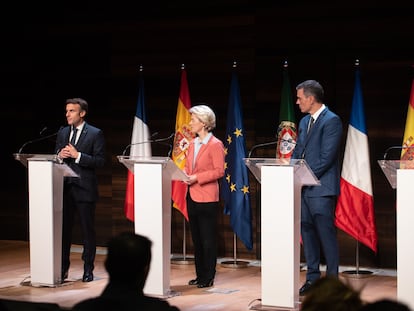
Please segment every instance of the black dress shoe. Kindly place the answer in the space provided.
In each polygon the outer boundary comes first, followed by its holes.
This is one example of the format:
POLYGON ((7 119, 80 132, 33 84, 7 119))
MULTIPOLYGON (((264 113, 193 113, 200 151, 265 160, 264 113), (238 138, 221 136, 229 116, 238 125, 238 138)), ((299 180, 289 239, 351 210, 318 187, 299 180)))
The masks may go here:
POLYGON ((308 281, 307 280, 301 288, 300 287, 299 294, 301 296, 303 296, 308 292, 312 285, 312 282, 308 281))
POLYGON ((84 272, 82 279, 82 282, 89 282, 93 281, 94 277, 92 272, 84 272))
POLYGON ((62 271, 61 280, 62 282, 66 279, 68 278, 68 270, 64 271, 62 271))
POLYGON ((213 286, 214 282, 214 280, 211 280, 207 282, 199 282, 197 286, 199 288, 204 288, 213 286))
POLYGON ((199 284, 199 283, 198 279, 193 279, 189 281, 188 284, 189 285, 195 285, 199 284))

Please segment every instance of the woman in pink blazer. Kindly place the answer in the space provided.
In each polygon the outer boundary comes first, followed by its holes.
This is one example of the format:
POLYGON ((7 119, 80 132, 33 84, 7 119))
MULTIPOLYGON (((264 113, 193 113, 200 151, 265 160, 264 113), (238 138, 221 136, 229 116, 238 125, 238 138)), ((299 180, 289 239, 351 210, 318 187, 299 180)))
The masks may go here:
POLYGON ((196 285, 201 288, 213 286, 216 271, 217 253, 217 215, 219 208, 219 180, 224 176, 224 147, 222 141, 215 137, 212 132, 216 124, 216 120, 214 112, 207 105, 198 105, 192 107, 189 111, 191 115, 190 125, 191 131, 197 135, 195 139, 191 141, 186 160, 185 171, 188 176, 187 207, 190 227, 194 248, 196 278, 189 281, 189 285, 196 285))

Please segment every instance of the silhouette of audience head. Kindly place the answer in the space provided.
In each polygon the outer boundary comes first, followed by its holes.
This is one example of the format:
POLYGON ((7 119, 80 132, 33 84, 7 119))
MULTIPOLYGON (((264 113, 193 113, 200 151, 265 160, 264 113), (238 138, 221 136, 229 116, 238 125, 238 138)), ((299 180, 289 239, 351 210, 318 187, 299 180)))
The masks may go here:
POLYGON ((152 242, 147 237, 130 232, 124 232, 110 239, 107 246, 107 256, 105 262, 105 267, 109 275, 110 282, 120 282, 127 284, 143 289, 148 275, 151 259, 151 250, 152 242))
POLYGON ((109 281, 104 290, 100 296, 84 300, 75 305, 72 310, 81 311, 104 311, 108 310, 125 311, 135 310, 146 311, 180 311, 177 307, 170 305, 166 300, 144 294, 144 287, 149 271, 151 259, 151 250, 152 242, 147 237, 129 232, 124 232, 110 239, 107 244, 107 254, 105 262, 105 267, 109 275, 109 281))
POLYGON ((361 311, 410 311, 410 308, 406 305, 400 302, 394 300, 386 299, 382 299, 365 305, 361 308, 361 311))
POLYGON ((314 282, 304 298, 301 307, 301 311, 353 311, 360 310, 363 304, 360 297, 360 293, 356 291, 351 287, 347 285, 335 277, 323 277, 314 282))

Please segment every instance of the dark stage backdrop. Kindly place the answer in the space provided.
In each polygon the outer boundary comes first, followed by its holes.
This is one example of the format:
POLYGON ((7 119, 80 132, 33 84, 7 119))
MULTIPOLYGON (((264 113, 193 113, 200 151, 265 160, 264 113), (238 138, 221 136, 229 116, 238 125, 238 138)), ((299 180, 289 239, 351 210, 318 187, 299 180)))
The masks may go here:
MULTIPOLYGON (((123 209, 127 171, 116 159, 130 141, 138 91, 138 67, 143 64, 148 124, 152 132, 159 131, 159 137, 167 136, 174 130, 179 88, 181 63, 186 65, 192 105, 204 101, 216 111, 218 120, 215 135, 224 140, 232 64, 236 60, 242 99, 246 142, 248 150, 255 144, 274 140, 278 122, 282 82, 282 64, 287 59, 293 95, 296 84, 306 79, 317 79, 325 88, 327 105, 343 118, 345 140, 354 87, 354 60, 359 58, 370 149, 375 211, 378 234, 378 254, 360 244, 360 264, 375 267, 396 267, 395 194, 376 162, 388 146, 401 144, 403 135, 414 63, 412 4, 387 6, 365 2, 347 2, 342 8, 299 1, 294 4, 241 1, 209 1, 202 3, 191 1, 165 1, 137 2, 138 8, 118 5, 105 6, 71 3, 12 5, 2 19, 1 90, 3 127, 8 138, 2 142, 1 155, 2 177, 0 217, 0 239, 28 240, 27 171, 12 156, 24 142, 37 137, 43 128, 47 127, 46 133, 52 133, 65 123, 65 99, 69 97, 84 97, 90 104, 89 122, 103 129, 107 140, 107 164, 99 172, 101 197, 97 209, 98 244, 103 245, 110 236, 125 230, 133 230, 133 224, 125 219, 123 209)), ((238 242, 238 258, 260 259, 260 187, 251 175, 254 242, 254 249, 250 253, 238 242)), ((233 257, 233 236, 228 216, 219 214, 219 256, 233 257)), ((355 265, 356 241, 339 231, 341 265, 355 265)), ((172 248, 174 253, 182 253, 183 219, 180 213, 173 209, 172 230, 172 248)), ((28 145, 23 152, 47 153, 52 151, 55 142, 51 140, 28 145)), ((256 150, 255 157, 272 157, 276 154, 273 148, 256 150)), ((153 155, 166 156, 168 151, 162 146, 153 146, 153 155)), ((192 244, 187 233, 187 252, 192 254, 192 244)), ((74 234, 75 242, 81 243, 78 227, 74 234)), ((302 116, 295 106, 297 121, 302 116)))

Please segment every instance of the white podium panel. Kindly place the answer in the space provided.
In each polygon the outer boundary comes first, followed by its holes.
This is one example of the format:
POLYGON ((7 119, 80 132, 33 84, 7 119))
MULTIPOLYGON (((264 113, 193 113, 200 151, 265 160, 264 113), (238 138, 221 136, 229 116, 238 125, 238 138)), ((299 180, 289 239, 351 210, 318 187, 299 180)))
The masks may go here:
POLYGON ((134 174, 134 219, 135 233, 143 235, 147 237, 153 242, 152 253, 152 259, 149 274, 145 285, 144 292, 149 295, 165 297, 171 296, 170 285, 170 264, 171 242, 171 180, 186 180, 188 177, 183 171, 179 169, 169 157, 150 157, 128 156, 118 156, 119 161, 134 174))
POLYGON ((31 282, 31 286, 46 286, 53 287, 62 283, 61 274, 62 238, 63 204, 63 181, 65 176, 78 177, 71 168, 58 159, 56 154, 29 154, 15 153, 14 158, 22 163, 28 170, 29 214, 29 239, 31 282))
POLYGON ((134 207, 135 205, 134 218, 135 232, 147 237, 153 242, 151 266, 144 290, 145 294, 159 296, 168 296, 170 291, 170 264, 171 242, 171 179, 166 172, 163 174, 163 163, 134 163, 134 207))
POLYGON ((299 310, 300 243, 300 222, 301 200, 301 188, 305 185, 320 185, 320 181, 315 176, 305 161, 301 159, 293 159, 289 162, 273 158, 244 158, 245 164, 261 184, 261 253, 262 301, 260 309, 255 308, 255 310, 266 310, 270 307, 299 310))
POLYGON ((64 282, 61 278, 62 236, 63 206, 63 182, 65 176, 77 177, 70 167, 60 162, 56 163, 57 158, 56 155, 35 154, 15 154, 15 159, 19 161, 28 168, 29 208, 29 229, 31 284, 33 286, 48 286, 53 287, 64 282))
POLYGON ((29 229, 30 251, 30 260, 31 282, 32 286, 51 286, 62 283, 61 276, 62 228, 62 204, 63 178, 60 171, 54 168, 54 163, 50 161, 29 161, 28 171, 29 185, 29 229))
POLYGON ((398 301, 407 304, 409 308, 414 310, 414 297, 412 287, 412 283, 414 276, 414 271, 412 267, 414 259, 413 237, 414 233, 413 228, 414 212, 412 200, 412 192, 414 180, 414 169, 397 169, 397 188, 396 192, 397 208, 396 212, 397 224, 397 297, 398 301))
POLYGON ((411 284, 414 273, 412 269, 412 265, 414 258, 414 253, 412 239, 414 233, 412 223, 414 216, 410 195, 412 191, 412 185, 414 181, 414 161, 406 160, 387 160, 378 160, 378 163, 386 177, 392 188, 396 190, 396 215, 397 253, 397 300, 409 306, 410 309, 414 309, 414 296, 412 293, 411 284))
POLYGON ((261 250, 262 305, 296 309, 299 301, 298 293, 299 289, 300 255, 300 208, 300 187, 295 187, 293 166, 262 166, 261 171, 261 250))

